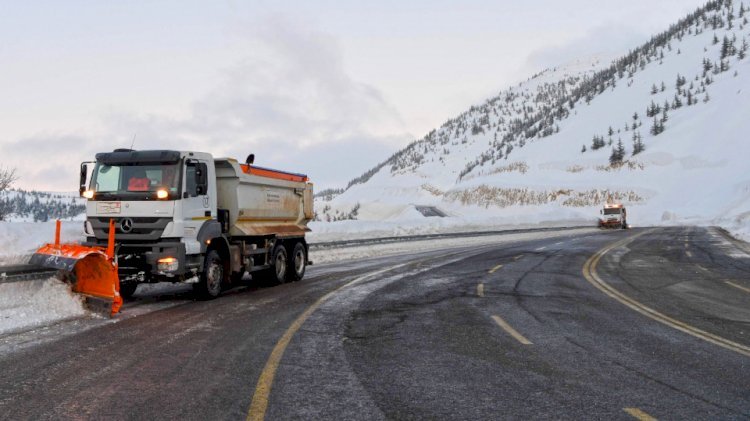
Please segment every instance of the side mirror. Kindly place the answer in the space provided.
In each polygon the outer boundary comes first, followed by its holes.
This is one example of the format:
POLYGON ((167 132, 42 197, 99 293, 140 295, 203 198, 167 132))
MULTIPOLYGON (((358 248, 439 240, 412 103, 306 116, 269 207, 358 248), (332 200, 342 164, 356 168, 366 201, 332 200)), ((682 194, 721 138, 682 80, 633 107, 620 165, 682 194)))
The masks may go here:
POLYGON ((84 196, 83 195, 86 190, 86 186, 88 178, 88 167, 86 163, 82 163, 80 169, 79 192, 80 196, 84 196))

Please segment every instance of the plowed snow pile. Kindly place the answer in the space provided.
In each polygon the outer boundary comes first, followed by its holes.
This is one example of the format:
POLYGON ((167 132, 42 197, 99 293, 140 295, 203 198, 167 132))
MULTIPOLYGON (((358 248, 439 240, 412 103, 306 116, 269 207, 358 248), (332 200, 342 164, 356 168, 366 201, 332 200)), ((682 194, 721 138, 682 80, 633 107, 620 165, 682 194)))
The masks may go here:
POLYGON ((44 280, 7 283, 0 284, 0 335, 12 332, 30 329, 39 326, 48 325, 54 322, 84 316, 87 312, 84 307, 82 297, 73 294, 68 285, 54 278, 44 280))

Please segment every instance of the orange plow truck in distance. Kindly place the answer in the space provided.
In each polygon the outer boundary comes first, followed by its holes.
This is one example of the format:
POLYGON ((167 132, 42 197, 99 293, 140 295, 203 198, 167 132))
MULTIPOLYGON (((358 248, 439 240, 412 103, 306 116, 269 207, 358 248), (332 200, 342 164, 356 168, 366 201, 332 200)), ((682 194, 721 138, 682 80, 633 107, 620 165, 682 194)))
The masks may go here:
POLYGON ((111 220, 107 247, 89 247, 76 244, 61 244, 60 239, 61 224, 59 219, 56 224, 55 242, 42 246, 30 259, 31 264, 60 270, 63 280, 72 284, 73 291, 85 297, 87 306, 92 310, 112 316, 119 312, 122 302, 119 292, 118 266, 114 255, 114 220, 111 220))

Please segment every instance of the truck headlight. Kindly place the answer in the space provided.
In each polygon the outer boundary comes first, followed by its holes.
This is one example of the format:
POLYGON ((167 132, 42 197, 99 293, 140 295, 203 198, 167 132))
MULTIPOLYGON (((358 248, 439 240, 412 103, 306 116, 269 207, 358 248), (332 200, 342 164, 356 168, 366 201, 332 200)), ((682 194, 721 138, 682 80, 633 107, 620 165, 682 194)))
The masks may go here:
POLYGON ((157 190, 156 194, 158 199, 167 199, 169 195, 168 191, 163 189, 159 189, 161 190, 157 190))
POLYGON ((87 199, 93 199, 94 195, 94 191, 92 190, 85 190, 83 193, 83 197, 87 199))
POLYGON ((177 259, 173 257, 167 257, 158 259, 157 264, 159 272, 170 272, 177 271, 179 267, 179 263, 177 259))

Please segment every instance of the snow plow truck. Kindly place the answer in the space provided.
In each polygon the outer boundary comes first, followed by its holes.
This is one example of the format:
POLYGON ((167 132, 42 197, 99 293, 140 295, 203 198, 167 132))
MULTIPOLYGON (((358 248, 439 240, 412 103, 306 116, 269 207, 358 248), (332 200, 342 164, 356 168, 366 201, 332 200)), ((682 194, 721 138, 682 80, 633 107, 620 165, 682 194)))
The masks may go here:
POLYGON ((227 286, 240 282, 246 273, 276 283, 301 280, 310 261, 305 237, 308 222, 313 218, 313 186, 306 175, 255 166, 252 153, 243 164, 232 158, 213 158, 210 153, 185 151, 118 149, 96 155, 96 161, 81 163, 80 194, 87 199, 84 232, 86 241, 80 245, 60 244, 58 240, 41 248, 31 260, 35 263, 71 272, 76 282, 100 287, 105 283, 107 293, 101 294, 101 288, 81 287, 73 290, 83 294, 111 300, 116 306, 119 297, 130 298, 140 283, 161 282, 176 282, 192 284, 197 294, 204 299, 214 298, 227 286), (96 255, 99 261, 95 266, 82 257, 96 255), (114 278, 105 272, 116 271, 114 278))
POLYGON ((626 229, 628 228, 627 221, 627 213, 625 207, 621 204, 606 204, 602 210, 600 210, 600 216, 598 224, 600 228, 617 228, 626 229))

